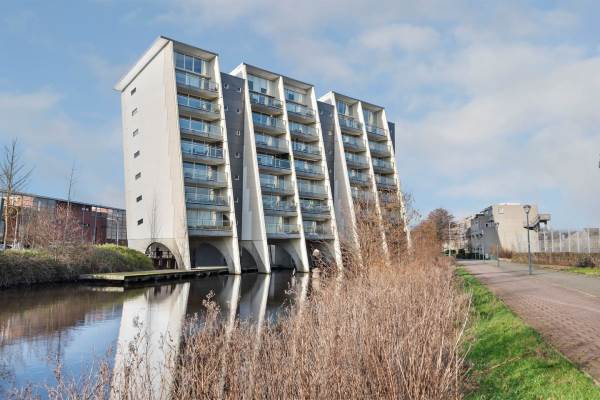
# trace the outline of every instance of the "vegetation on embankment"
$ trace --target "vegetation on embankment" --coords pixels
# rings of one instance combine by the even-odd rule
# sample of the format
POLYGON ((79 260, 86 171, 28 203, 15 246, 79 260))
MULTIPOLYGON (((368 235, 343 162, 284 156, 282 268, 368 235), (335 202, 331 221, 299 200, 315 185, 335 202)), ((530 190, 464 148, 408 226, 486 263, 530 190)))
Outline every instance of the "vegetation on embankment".
POLYGON ((457 268, 457 274, 464 283, 465 290, 472 295, 473 307, 470 326, 467 331, 467 337, 469 348, 467 356, 469 370, 466 399, 600 399, 600 389, 586 375, 554 349, 535 331, 509 310, 503 303, 472 276, 462 268, 457 268))
POLYGON ((75 281, 80 274, 150 270, 154 269, 150 260, 142 253, 125 247, 107 244, 98 246, 84 245, 64 248, 59 251, 53 251, 44 249, 26 250, 7 250, 0 253, 0 288, 15 286, 47 283, 75 281))

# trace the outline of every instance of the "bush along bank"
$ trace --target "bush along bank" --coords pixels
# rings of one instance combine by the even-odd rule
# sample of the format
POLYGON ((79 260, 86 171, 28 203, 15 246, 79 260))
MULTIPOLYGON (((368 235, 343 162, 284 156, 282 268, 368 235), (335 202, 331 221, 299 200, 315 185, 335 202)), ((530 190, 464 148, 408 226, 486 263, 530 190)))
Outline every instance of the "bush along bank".
POLYGON ((124 272, 150 270, 154 269, 150 259, 140 252, 121 246, 108 244, 95 246, 86 245, 69 247, 58 250, 7 250, 0 253, 0 288, 15 286, 24 286, 42 283, 69 282, 76 281, 79 275, 93 273, 124 272))
MULTIPOLYGON (((573 267, 586 268, 596 268, 600 267, 600 253, 594 253, 588 254, 584 253, 562 252, 556 252, 554 253, 532 253, 532 261, 534 264, 545 265, 552 265, 573 267)), ((527 253, 513 253, 511 258, 513 262, 522 263, 528 263, 527 253)))

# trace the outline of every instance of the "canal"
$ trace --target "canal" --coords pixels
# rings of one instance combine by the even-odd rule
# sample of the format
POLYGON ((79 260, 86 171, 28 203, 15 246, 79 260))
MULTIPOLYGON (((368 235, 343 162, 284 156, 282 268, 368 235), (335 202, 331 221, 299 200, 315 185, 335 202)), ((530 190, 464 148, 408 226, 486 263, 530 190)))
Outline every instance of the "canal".
POLYGON ((7 390, 30 383, 55 385, 54 370, 59 363, 65 376, 76 377, 104 358, 114 362, 116 349, 131 341, 142 325, 152 341, 163 335, 179 336, 185 319, 204 310, 203 302, 212 291, 214 301, 219 307, 222 320, 233 321, 235 317, 254 322, 275 321, 286 306, 307 295, 310 281, 308 274, 291 275, 287 270, 270 274, 245 274, 241 276, 220 275, 186 281, 132 288, 74 285, 57 285, 35 288, 20 288, 0 291, 0 398, 5 397, 7 390))

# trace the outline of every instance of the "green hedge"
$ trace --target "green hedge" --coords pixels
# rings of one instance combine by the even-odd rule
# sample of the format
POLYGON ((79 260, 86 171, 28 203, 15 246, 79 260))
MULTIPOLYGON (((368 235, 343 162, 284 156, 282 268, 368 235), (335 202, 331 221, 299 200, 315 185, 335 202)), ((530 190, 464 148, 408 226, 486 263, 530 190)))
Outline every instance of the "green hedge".
POLYGON ((107 244, 96 246, 81 246, 63 253, 58 257, 53 257, 49 252, 42 250, 7 250, 0 253, 0 288, 23 285, 29 285, 43 283, 76 281, 79 275, 92 273, 120 272, 150 270, 154 269, 150 260, 142 253, 125 247, 107 244))

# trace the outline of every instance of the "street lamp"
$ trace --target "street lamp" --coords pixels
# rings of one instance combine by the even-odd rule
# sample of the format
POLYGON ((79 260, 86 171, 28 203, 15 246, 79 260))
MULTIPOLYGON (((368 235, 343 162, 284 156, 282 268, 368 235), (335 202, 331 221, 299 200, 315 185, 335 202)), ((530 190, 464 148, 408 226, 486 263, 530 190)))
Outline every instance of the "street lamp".
POLYGON ((500 247, 499 228, 499 222, 494 222, 497 238, 497 267, 500 268, 500 262, 499 255, 500 247))
POLYGON ((527 227, 526 225, 527 232, 528 254, 528 261, 529 275, 532 275, 532 266, 531 257, 530 236, 530 229, 529 218, 529 214, 531 210, 531 206, 527 204, 523 206, 526 215, 526 219, 527 227))

